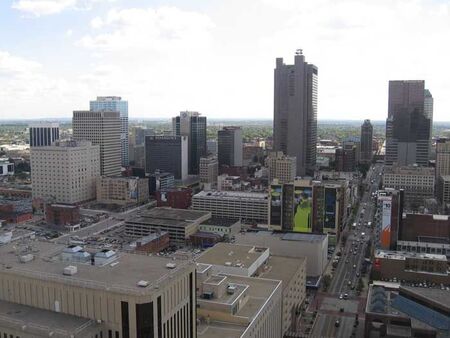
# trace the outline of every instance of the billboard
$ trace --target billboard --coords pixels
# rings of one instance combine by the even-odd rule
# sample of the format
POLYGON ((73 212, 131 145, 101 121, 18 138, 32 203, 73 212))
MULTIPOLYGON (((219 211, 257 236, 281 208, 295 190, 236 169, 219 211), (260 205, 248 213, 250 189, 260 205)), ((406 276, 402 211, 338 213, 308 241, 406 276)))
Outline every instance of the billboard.
POLYGON ((336 190, 335 188, 325 188, 325 199, 324 197, 325 203, 324 201, 325 207, 324 224, 324 228, 331 229, 337 231, 336 226, 336 193, 337 195, 336 190))
POLYGON ((270 192, 270 225, 277 226, 281 226, 282 203, 282 186, 280 185, 271 185, 270 192))
POLYGON ((129 180, 128 181, 129 197, 132 201, 133 200, 137 201, 138 197, 138 183, 137 179, 131 179, 129 180))
POLYGON ((391 198, 386 198, 382 200, 382 213, 381 236, 381 247, 384 249, 389 249, 390 247, 391 229, 391 220, 392 202, 391 198))
POLYGON ((312 195, 312 187, 294 187, 294 231, 299 232, 312 232, 312 202, 313 204, 312 195))

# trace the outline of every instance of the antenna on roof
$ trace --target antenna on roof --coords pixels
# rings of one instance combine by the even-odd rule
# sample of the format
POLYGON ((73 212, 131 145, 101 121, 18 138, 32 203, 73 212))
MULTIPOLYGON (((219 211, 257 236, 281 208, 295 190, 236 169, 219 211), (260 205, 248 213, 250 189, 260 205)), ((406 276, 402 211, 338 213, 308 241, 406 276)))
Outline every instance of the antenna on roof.
POLYGON ((301 49, 296 49, 296 53, 294 54, 299 55, 303 55, 303 50, 301 49))

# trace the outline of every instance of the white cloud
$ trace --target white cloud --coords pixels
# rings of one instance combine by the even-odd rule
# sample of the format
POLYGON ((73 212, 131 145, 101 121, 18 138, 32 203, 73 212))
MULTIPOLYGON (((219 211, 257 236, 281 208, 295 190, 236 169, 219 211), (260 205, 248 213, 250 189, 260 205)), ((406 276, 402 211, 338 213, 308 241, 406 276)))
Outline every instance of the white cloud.
POLYGON ((33 61, 20 57, 11 55, 10 53, 0 50, 0 77, 23 77, 40 70, 43 67, 37 62, 33 61))
POLYGON ((30 14, 36 16, 42 16, 60 13, 64 10, 72 7, 76 5, 77 0, 20 0, 13 2, 12 7, 27 14, 30 14))
MULTIPOLYGON (((88 60, 80 65, 70 51, 60 58, 74 62, 73 74, 60 73, 64 81, 45 74, 47 82, 61 87, 52 91, 65 103, 64 94, 72 104, 63 111, 85 108, 89 99, 98 95, 118 94, 130 101, 130 116, 155 117, 172 116, 182 109, 198 110, 208 116, 227 117, 271 118, 273 113, 273 71, 276 57, 284 57, 287 63, 291 63, 296 49, 303 48, 307 61, 316 64, 319 69, 319 118, 362 118, 382 119, 386 117, 388 79, 423 79, 435 98, 435 120, 449 120, 450 102, 450 83, 447 57, 450 53, 450 3, 419 0, 380 0, 373 2, 354 0, 317 0, 313 1, 293 0, 223 0, 194 11, 175 7, 145 8, 116 8, 103 13, 96 12, 89 21, 70 28, 77 32, 90 30, 74 44, 78 55, 83 54, 88 60)), ((37 97, 33 107, 49 107, 51 101, 37 97)), ((77 0, 72 9, 92 2, 105 0, 77 0)), ((54 107, 63 107, 61 103, 56 102, 54 107)))

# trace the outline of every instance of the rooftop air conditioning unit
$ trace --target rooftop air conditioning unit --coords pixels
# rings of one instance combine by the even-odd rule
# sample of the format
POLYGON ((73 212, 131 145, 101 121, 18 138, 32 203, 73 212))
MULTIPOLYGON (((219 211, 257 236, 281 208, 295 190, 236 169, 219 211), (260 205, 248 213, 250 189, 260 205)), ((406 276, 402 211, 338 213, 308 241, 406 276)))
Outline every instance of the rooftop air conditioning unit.
POLYGON ((171 269, 172 269, 176 268, 176 264, 174 263, 167 263, 166 266, 166 268, 171 269))
POLYGON ((63 275, 71 276, 76 274, 77 272, 77 267, 75 266, 70 265, 66 267, 65 267, 63 271, 63 275))
POLYGON ((137 286, 142 287, 147 287, 149 284, 149 282, 144 280, 142 280, 138 282, 137 285, 137 286))

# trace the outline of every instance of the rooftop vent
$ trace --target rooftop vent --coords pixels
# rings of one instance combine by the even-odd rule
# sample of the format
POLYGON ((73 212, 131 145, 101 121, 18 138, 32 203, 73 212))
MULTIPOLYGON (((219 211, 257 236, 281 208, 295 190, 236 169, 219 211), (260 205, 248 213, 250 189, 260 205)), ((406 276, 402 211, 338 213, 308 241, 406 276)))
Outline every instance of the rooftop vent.
POLYGON ((147 287, 149 286, 149 282, 144 280, 142 280, 138 282, 137 285, 137 286, 141 287, 145 288, 143 287, 147 287))
POLYGON ((27 255, 23 255, 19 257, 20 262, 22 263, 26 263, 32 261, 34 259, 34 255, 32 254, 25 254, 27 255))
POLYGON ((77 267, 72 265, 68 265, 70 266, 65 267, 63 271, 63 275, 71 276, 76 274, 77 272, 77 267))
POLYGON ((172 269, 176 268, 176 264, 174 263, 167 263, 166 266, 166 268, 171 269, 172 269))

